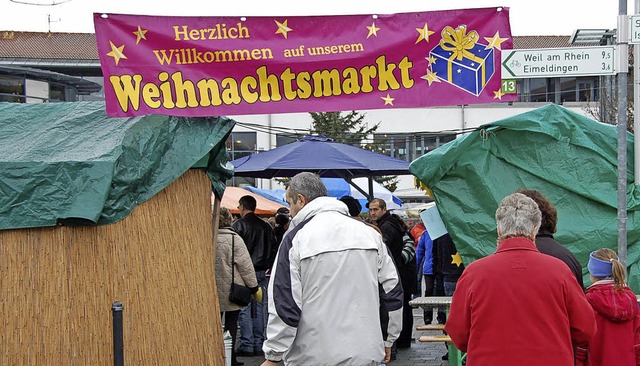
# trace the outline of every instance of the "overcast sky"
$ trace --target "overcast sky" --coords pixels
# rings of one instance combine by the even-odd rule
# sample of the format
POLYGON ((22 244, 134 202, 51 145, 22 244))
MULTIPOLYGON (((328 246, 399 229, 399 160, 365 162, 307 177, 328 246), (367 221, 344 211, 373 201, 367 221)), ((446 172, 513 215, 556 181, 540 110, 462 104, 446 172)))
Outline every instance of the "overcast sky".
MULTIPOLYGON (((0 0, 0 30, 55 32, 94 32, 92 17, 93 12, 153 15, 214 16, 323 15, 358 14, 382 14, 452 9, 506 6, 510 8, 510 21, 513 35, 569 35, 577 28, 617 28, 618 1, 606 0, 507 0, 497 1, 475 0, 452 0, 444 1, 422 0, 322 0, 318 1, 280 0, 267 1, 263 0, 179 0, 175 1, 161 0, 71 0, 0 0), (16 2, 46 4, 59 3, 53 6, 41 6, 21 4, 16 2), (50 14, 51 23, 47 22, 50 14)), ((627 14, 635 13, 634 1, 628 1, 627 14)))

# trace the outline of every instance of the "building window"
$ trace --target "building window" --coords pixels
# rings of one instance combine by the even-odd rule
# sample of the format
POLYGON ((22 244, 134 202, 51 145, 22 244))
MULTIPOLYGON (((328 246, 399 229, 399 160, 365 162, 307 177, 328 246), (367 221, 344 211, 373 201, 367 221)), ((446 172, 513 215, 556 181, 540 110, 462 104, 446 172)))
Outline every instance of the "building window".
POLYGON ((287 134, 288 135, 278 134, 276 136, 276 147, 280 147, 296 141, 300 137, 296 136, 287 134))
POLYGON ((524 89, 520 97, 522 101, 529 102, 554 102, 555 98, 554 95, 555 91, 554 90, 555 88, 554 84, 553 79, 541 78, 535 79, 528 79, 524 84, 524 89))
POLYGON ((578 100, 582 102, 591 101, 595 101, 599 100, 599 78, 578 78, 577 81, 578 96, 578 100))
POLYGON ((8 77, 4 76, 0 76, 0 102, 4 102, 23 103, 26 101, 25 94, 24 83, 24 79, 8 77))
MULTIPOLYGON (((232 161, 234 160, 257 152, 257 139, 256 132, 232 132, 226 142, 226 147, 232 161)), ((236 186, 246 186, 248 185, 255 186, 255 178, 243 177, 233 177, 230 183, 228 181, 228 184, 236 186)))
POLYGON ((65 86, 60 84, 50 83, 49 88, 49 101, 52 102, 62 102, 66 101, 65 92, 65 86))
POLYGON ((232 132, 226 142, 226 147, 230 154, 232 160, 257 152, 257 143, 256 132, 232 132))
POLYGON ((570 102, 574 102, 578 100, 578 95, 579 91, 577 87, 577 83, 575 78, 560 78, 559 80, 561 92, 561 103, 570 102))
POLYGON ((376 143, 380 144, 380 148, 377 151, 386 155, 399 159, 407 161, 411 161, 448 142, 452 141, 456 138, 456 134, 424 133, 419 133, 415 134, 375 134, 374 137, 376 143))
POLYGON ((599 101, 599 95, 598 91, 599 85, 599 81, 598 77, 580 77, 578 78, 544 78, 522 79, 518 80, 517 84, 519 99, 520 102, 551 102, 561 104, 565 102, 588 101, 599 101))

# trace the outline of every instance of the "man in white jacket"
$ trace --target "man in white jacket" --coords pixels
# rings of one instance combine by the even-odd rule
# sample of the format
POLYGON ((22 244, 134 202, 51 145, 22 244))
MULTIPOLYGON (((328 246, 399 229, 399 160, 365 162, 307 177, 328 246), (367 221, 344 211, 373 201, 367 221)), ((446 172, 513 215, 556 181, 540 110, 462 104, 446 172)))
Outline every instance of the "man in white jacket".
POLYGON ((306 172, 295 175, 289 182, 286 195, 293 218, 279 248, 268 289, 270 299, 266 341, 263 346, 266 359, 262 366, 272 366, 281 361, 286 365, 298 366, 303 365, 325 366, 345 365, 352 366, 375 365, 389 360, 391 346, 401 331, 403 293, 395 267, 381 236, 377 231, 361 221, 351 218, 346 205, 338 200, 328 197, 325 186, 317 175, 306 172), (380 326, 380 311, 389 312, 389 322, 380 326), (383 329, 387 336, 383 340, 383 329))

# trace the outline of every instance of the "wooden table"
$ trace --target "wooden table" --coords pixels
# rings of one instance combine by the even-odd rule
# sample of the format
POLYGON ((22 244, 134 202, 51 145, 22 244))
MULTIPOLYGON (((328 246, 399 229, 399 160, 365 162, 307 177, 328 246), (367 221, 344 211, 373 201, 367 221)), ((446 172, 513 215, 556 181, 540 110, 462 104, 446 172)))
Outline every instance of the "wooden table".
POLYGON ((435 308, 444 307, 448 309, 451 303, 451 297, 443 296, 433 296, 429 297, 417 297, 411 300, 409 303, 412 307, 419 307, 423 309, 427 310, 435 308))
MULTIPOLYGON (((444 308, 448 316, 448 314, 451 303, 451 297, 443 296, 433 296, 429 297, 419 297, 412 299, 409 303, 409 305, 415 308, 421 308, 425 310, 431 310, 434 308, 444 308)), ((453 343, 447 343, 449 351, 449 366, 461 366, 463 357, 461 351, 457 349, 453 343)))

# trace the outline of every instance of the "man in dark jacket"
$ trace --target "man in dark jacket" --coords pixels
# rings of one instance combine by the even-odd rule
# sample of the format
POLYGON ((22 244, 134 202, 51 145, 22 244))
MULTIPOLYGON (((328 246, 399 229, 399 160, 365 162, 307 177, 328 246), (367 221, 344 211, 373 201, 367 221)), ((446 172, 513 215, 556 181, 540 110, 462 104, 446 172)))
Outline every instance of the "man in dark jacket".
POLYGON ((557 219, 557 211, 554 205, 540 192, 536 190, 523 189, 519 189, 517 193, 521 193, 535 201, 542 214, 542 219, 540 227, 536 235, 535 243, 538 249, 541 253, 549 255, 559 259, 566 263, 576 278, 581 287, 584 288, 582 272, 582 268, 579 262, 572 252, 555 240, 553 235, 556 231, 557 219))
MULTIPOLYGON (((276 239, 271 225, 254 214, 257 204, 254 197, 247 195, 240 198, 238 208, 242 217, 233 224, 233 228, 243 239, 250 254, 258 282, 264 293, 268 285, 265 272, 270 269, 273 264, 276 247, 276 239)), ((240 338, 238 344, 237 356, 253 356, 262 355, 262 347, 265 337, 264 301, 260 302, 254 301, 251 305, 241 310, 239 318, 240 330, 240 338), (255 310, 254 317, 251 316, 253 306, 255 310)))
MULTIPOLYGON (((449 233, 447 233, 433 240, 432 250, 434 278, 434 296, 453 296, 458 280, 462 274, 465 267, 454 243, 449 233)), ((448 360, 448 351, 441 359, 448 360)), ((441 319, 446 323, 446 316, 442 316, 441 319)))
MULTIPOLYGON (((444 290, 444 296, 452 296, 458 280, 465 268, 460 255, 449 233, 444 234, 444 235, 433 240, 433 262, 437 272, 436 281, 441 280, 443 285, 436 284, 436 287, 441 286, 444 290)), ((436 294, 438 297, 440 294, 436 294)))
MULTIPOLYGON (((370 216, 382 233, 383 239, 389 250, 398 270, 404 292, 403 303, 403 327, 399 337, 396 342, 398 348, 409 348, 411 345, 411 340, 413 324, 413 317, 411 307, 409 303, 412 294, 416 292, 417 286, 417 275, 414 261, 411 265, 405 266, 402 258, 402 254, 404 243, 403 237, 408 234, 408 229, 400 217, 393 215, 387 211, 386 203, 383 199, 375 198, 367 204, 370 216)), ((394 353, 392 349, 392 358, 394 353)))

